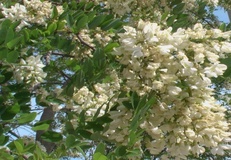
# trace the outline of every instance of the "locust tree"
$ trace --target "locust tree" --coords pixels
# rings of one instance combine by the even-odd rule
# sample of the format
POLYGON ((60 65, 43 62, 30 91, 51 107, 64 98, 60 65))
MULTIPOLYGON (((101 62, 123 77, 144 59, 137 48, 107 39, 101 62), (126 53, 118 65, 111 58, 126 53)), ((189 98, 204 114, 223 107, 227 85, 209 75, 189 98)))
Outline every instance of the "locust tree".
POLYGON ((202 159, 210 158, 221 159, 230 156, 231 148, 230 107, 231 45, 230 41, 231 33, 231 25, 219 22, 213 14, 214 10, 218 5, 230 10, 231 4, 229 0, 97 0, 22 0, 18 1, 6 0, 0 4, 0 133, 0 158, 8 160, 19 159, 37 160, 46 159, 56 159, 74 157, 97 160, 118 159, 202 159), (22 127, 26 128, 31 131, 22 136, 22 127))

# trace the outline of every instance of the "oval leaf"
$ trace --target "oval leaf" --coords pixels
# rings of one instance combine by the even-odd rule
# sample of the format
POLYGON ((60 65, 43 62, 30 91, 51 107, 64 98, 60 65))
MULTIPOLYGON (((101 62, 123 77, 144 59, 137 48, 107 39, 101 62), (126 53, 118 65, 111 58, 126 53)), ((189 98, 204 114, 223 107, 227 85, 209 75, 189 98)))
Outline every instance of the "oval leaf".
POLYGON ((21 114, 21 115, 18 119, 18 123, 21 124, 27 123, 33 121, 35 118, 37 114, 36 112, 31 112, 33 113, 27 113, 21 114))
POLYGON ((44 141, 51 142, 57 142, 61 140, 63 139, 61 138, 63 138, 61 134, 53 131, 48 131, 44 133, 41 135, 41 137, 44 141))

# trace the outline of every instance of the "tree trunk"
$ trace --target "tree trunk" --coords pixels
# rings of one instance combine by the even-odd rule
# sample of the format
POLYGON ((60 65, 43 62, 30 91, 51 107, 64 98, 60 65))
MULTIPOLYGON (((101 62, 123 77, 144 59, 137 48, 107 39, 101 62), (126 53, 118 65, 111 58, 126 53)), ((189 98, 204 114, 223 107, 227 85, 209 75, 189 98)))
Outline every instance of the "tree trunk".
POLYGON ((231 10, 226 11, 228 12, 229 20, 231 24, 231 10))
MULTIPOLYGON (((36 141, 39 141, 46 149, 47 153, 51 153, 55 146, 55 143, 49 142, 47 142, 41 139, 41 135, 46 131, 37 131, 36 134, 36 141)), ((49 120, 53 120, 54 118, 54 110, 53 112, 52 107, 46 107, 43 112, 42 117, 41 115, 40 121, 49 120)), ((51 128, 51 124, 49 128, 50 130, 51 128)))

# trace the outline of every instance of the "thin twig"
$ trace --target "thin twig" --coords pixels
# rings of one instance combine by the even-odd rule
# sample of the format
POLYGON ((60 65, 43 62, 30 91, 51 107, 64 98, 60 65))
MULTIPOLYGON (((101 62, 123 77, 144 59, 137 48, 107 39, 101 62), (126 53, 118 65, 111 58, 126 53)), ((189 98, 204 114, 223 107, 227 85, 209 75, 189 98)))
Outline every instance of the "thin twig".
POLYGON ((67 79, 69 80, 72 79, 61 70, 60 72, 62 76, 63 76, 67 79))
POLYGON ((74 58, 74 56, 66 54, 59 53, 51 52, 52 55, 62 56, 63 57, 67 57, 74 58))
POLYGON ((95 48, 83 40, 79 33, 78 32, 77 37, 82 44, 88 47, 93 51, 95 51, 95 48))
POLYGON ((17 138, 21 138, 21 137, 12 131, 9 131, 10 134, 17 138))

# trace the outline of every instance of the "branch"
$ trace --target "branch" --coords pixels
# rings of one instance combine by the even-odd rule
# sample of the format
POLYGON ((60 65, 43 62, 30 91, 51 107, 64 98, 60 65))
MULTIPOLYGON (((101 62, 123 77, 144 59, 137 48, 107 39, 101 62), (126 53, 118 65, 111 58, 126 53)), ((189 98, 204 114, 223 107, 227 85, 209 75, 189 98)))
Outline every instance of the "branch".
POLYGON ((9 131, 10 134, 17 138, 21 138, 21 137, 12 131, 9 131))
POLYGON ((39 84, 43 85, 50 84, 62 85, 64 83, 58 82, 43 82, 39 84))
POLYGON ((82 44, 88 47, 93 51, 95 51, 95 48, 83 40, 79 33, 78 32, 77 37, 82 44))
POLYGON ((74 58, 74 56, 66 54, 58 53, 55 52, 51 52, 52 55, 55 55, 65 57, 74 58))
POLYGON ((67 79, 70 80, 71 78, 61 70, 60 72, 62 76, 63 76, 67 79))

